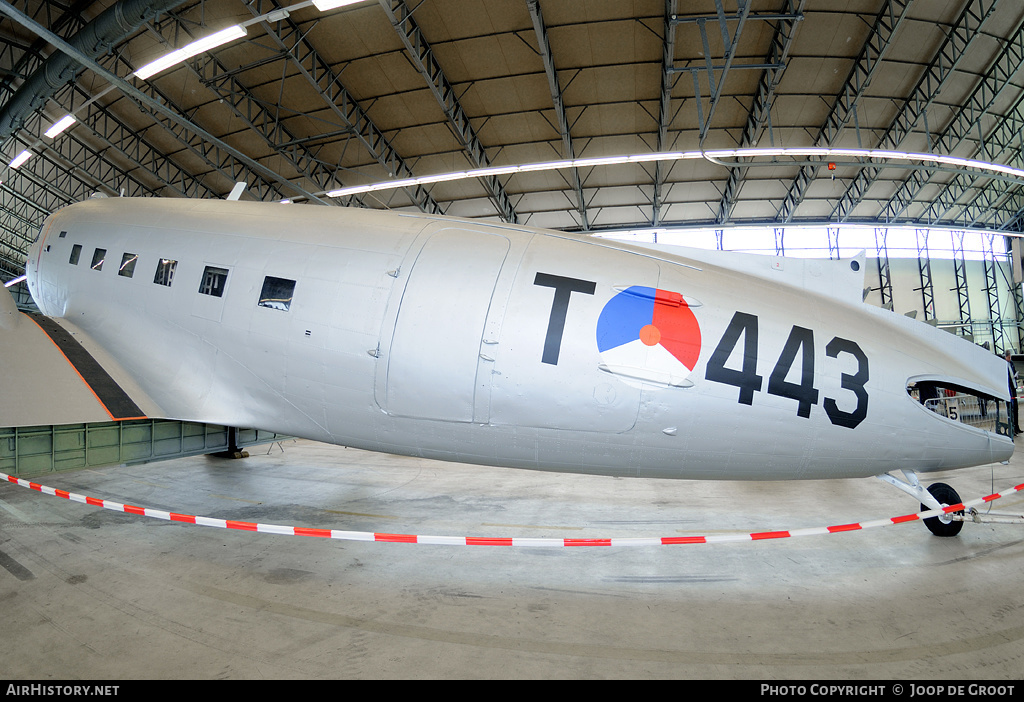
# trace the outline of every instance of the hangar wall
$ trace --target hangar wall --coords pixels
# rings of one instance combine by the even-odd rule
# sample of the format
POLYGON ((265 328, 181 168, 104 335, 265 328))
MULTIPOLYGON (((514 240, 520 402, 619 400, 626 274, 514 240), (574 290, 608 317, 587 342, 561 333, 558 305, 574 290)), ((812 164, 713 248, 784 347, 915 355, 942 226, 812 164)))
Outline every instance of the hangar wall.
POLYGON ((863 250, 867 255, 864 282, 867 303, 885 307, 879 270, 882 252, 888 252, 888 277, 892 309, 965 336, 1000 353, 1008 349, 1015 353, 1024 352, 1024 306, 1020 284, 1014 284, 1007 236, 1000 233, 975 230, 926 229, 905 227, 875 228, 859 225, 796 225, 792 227, 752 227, 684 229, 643 229, 604 234, 609 238, 656 243, 801 258, 851 258, 863 250), (925 299, 932 300, 926 313, 925 299))
POLYGON ((27 478, 52 472, 121 464, 138 464, 196 455, 233 452, 241 448, 277 442, 290 437, 253 429, 237 429, 233 438, 229 427, 161 419, 144 419, 127 421, 68 425, 0 428, 0 470, 19 478, 27 478))
MULTIPOLYGON (((970 315, 968 319, 961 319, 954 260, 939 258, 929 258, 935 313, 925 314, 921 276, 918 259, 902 259, 890 258, 889 266, 892 291, 893 311, 902 314, 914 313, 919 321, 934 317, 939 326, 953 332, 962 330, 979 344, 989 343, 989 348, 999 352, 1009 349, 1016 353, 1024 347, 1024 339, 1021 334, 1020 285, 1013 285, 1009 261, 994 261, 994 269, 996 286, 991 301, 985 261, 964 261, 964 273, 970 315)), ((866 260, 865 286, 870 288, 865 302, 882 306, 882 295, 879 278, 879 258, 870 258, 866 260)))

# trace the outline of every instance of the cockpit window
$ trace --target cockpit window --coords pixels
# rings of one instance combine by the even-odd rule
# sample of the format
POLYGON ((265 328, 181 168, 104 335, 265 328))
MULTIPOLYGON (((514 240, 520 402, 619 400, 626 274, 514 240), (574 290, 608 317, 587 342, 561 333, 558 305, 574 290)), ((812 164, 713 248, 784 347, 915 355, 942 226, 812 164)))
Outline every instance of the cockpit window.
POLYGON ((289 310, 293 296, 296 282, 293 280, 267 276, 263 285, 258 305, 273 309, 285 311, 289 310))
POLYGON ((177 262, 176 260, 164 259, 159 260, 154 279, 154 283, 166 286, 171 286, 177 262))
POLYGON ((105 260, 106 250, 104 249, 96 248, 92 259, 91 268, 94 270, 100 271, 105 260))
POLYGON ((73 265, 77 265, 79 262, 80 256, 82 249, 82 245, 78 244, 73 245, 69 260, 69 264, 73 265))

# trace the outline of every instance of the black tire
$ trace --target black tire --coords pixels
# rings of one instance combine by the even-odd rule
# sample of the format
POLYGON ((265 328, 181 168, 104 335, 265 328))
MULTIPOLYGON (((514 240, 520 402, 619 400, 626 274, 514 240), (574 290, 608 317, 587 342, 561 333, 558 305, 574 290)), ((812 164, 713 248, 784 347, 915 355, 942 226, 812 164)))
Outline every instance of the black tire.
MULTIPOLYGON (((949 521, 944 523, 939 516, 923 519, 925 525, 934 535, 942 537, 949 537, 957 535, 962 528, 964 522, 957 520, 949 521)), ((957 492, 951 487, 944 483, 935 483, 928 488, 929 493, 941 504, 945 506, 959 504, 961 500, 957 492)), ((932 509, 926 505, 921 504, 922 511, 932 509)), ((963 514, 962 510, 954 514, 963 514)))

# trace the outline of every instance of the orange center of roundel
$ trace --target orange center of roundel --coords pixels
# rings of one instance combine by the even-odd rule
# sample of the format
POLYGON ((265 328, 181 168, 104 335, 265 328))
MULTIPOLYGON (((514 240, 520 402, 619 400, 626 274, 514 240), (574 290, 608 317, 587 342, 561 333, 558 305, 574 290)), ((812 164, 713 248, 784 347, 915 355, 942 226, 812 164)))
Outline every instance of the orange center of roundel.
POLYGON ((642 328, 639 335, 641 341, 648 346, 653 346, 658 344, 661 339, 661 332, 657 327, 651 324, 652 325, 647 325, 642 328))

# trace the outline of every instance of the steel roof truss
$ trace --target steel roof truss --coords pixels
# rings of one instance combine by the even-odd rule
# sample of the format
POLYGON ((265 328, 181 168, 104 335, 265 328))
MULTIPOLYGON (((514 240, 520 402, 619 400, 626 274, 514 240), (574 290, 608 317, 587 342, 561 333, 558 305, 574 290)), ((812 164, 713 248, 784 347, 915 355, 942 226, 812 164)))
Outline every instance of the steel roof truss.
MULTIPOLYGON (((658 122, 658 130, 656 150, 660 152, 668 149, 668 128, 672 120, 671 109, 671 92, 677 78, 672 71, 674 60, 677 22, 675 21, 678 0, 665 0, 665 9, 662 68, 658 122)), ((669 165, 657 162, 654 169, 654 185, 651 222, 652 226, 659 226, 661 221, 661 211, 664 200, 664 182, 670 169, 669 165)))
MULTIPOLYGON (((895 150, 923 117, 929 107, 944 87, 970 46, 980 35, 980 28, 993 12, 998 0, 970 0, 920 79, 910 97, 906 100, 880 140, 877 148, 895 150)), ((835 207, 831 218, 837 221, 846 221, 863 198, 882 170, 877 167, 868 167, 860 171, 835 207)))
MULTIPOLYGON (((411 168, 342 84, 339 72, 334 71, 309 42, 301 28, 288 17, 274 25, 263 21, 262 26, 269 36, 321 97, 327 106, 363 145, 378 164, 384 167, 392 177, 405 178, 414 176, 411 168)), ((404 190, 423 212, 441 214, 443 209, 422 185, 404 190)), ((275 0, 254 0, 246 4, 255 17, 281 5, 275 0)), ((281 142, 280 147, 289 148, 294 144, 302 144, 303 139, 281 142)), ((339 186, 344 184, 338 169, 330 176, 339 186)))
MULTIPOLYGON (((971 94, 953 114, 951 121, 930 147, 932 151, 942 154, 950 154, 981 129, 982 121, 998 97, 1009 87, 1013 86, 1011 80, 1024 62, 1024 23, 1005 44, 986 73, 978 82, 971 94)), ((935 176, 934 172, 914 170, 884 207, 885 215, 891 220, 901 215, 923 188, 935 176)), ((941 193, 938 199, 944 199, 941 193)))
MULTIPOLYGON (((562 159, 575 159, 575 153, 556 68, 551 53, 549 38, 538 0, 526 0, 529 9, 546 75, 557 120, 557 126, 562 142, 562 159)), ((574 204, 580 218, 579 225, 585 230, 589 229, 588 215, 579 172, 577 168, 571 168, 569 176, 569 183, 574 191, 576 200, 574 204)))
MULTIPOLYGON (((770 119, 770 113, 775 97, 775 91, 782 78, 799 21, 803 18, 802 12, 807 0, 786 0, 790 12, 776 24, 766 62, 768 64, 782 66, 767 68, 761 74, 740 142, 740 147, 744 148, 755 145, 764 126, 770 119)), ((737 200, 742 179, 745 175, 747 169, 735 168, 730 170, 718 211, 716 222, 721 223, 728 221, 731 216, 737 200)))
MULTIPOLYGON (((410 58, 426 81, 448 121, 458 141, 469 156, 471 163, 478 168, 490 167, 490 162, 469 118, 456 98, 454 89, 448 81, 439 63, 412 17, 412 11, 403 0, 379 0, 380 6, 384 9, 405 47, 410 58)), ((480 179, 503 220, 512 223, 519 222, 515 210, 498 178, 492 176, 480 179)))
MULTIPOLYGON (((912 0, 888 0, 877 16, 872 29, 842 88, 835 97, 829 114, 814 141, 817 146, 832 144, 855 111, 857 102, 863 94, 881 63, 881 59, 889 47, 893 36, 906 17, 912 0)), ((809 165, 802 167, 791 185, 778 213, 777 220, 784 222, 791 221, 797 209, 804 199, 808 185, 813 180, 818 166, 809 165)))

